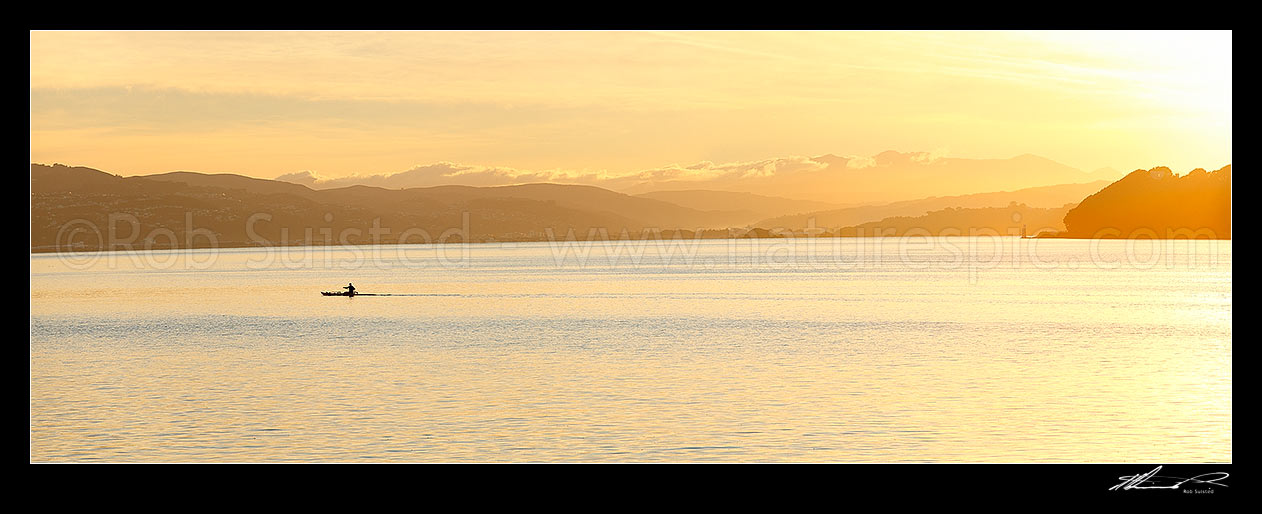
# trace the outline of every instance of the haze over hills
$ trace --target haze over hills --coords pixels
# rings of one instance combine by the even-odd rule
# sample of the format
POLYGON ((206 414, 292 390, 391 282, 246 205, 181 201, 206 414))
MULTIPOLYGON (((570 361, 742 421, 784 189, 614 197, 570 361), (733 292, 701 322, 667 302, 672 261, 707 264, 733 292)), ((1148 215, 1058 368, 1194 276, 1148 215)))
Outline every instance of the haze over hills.
POLYGON ((1033 235, 1043 231, 1055 231, 1064 229, 1063 219, 1066 213, 1077 204, 1071 203, 1060 207, 1042 208, 1012 202, 1008 206, 973 208, 949 208, 928 212, 918 216, 896 216, 840 229, 834 232, 841 236, 897 236, 912 235, 935 236, 969 236, 974 235, 1019 236, 1033 235))
POLYGON ((726 214, 728 225, 739 226, 753 224, 761 219, 785 213, 796 213, 835 208, 836 204, 768 196, 739 192, 699 190, 685 190, 681 191, 661 191, 639 194, 634 196, 664 201, 694 209, 726 214))
MULTIPOLYGON (((731 191, 661 191, 631 195, 589 185, 541 183, 483 187, 455 185, 392 189, 361 185, 318 190, 299 184, 227 174, 206 174, 186 171, 126 177, 84 167, 31 164, 31 251, 52 251, 67 245, 65 229, 80 221, 95 230, 96 241, 70 242, 70 249, 102 249, 106 235, 134 246, 165 247, 391 243, 395 242, 536 241, 602 231, 603 237, 644 237, 644 229, 659 229, 703 237, 768 237, 785 229, 811 235, 876 235, 874 228, 893 229, 896 236, 910 229, 990 229, 1005 235, 1017 226, 1030 226, 1030 232, 1066 229, 1071 237, 1092 237, 1090 227, 1176 227, 1209 228, 1230 238, 1230 165, 1212 174, 1199 169, 1181 178, 1162 168, 1133 173, 1112 185, 1103 181, 954 196, 941 196, 877 205, 801 212, 834 204, 731 191), (752 222, 768 212, 779 215, 752 222), (1083 205, 1065 214, 1080 199, 1083 205)), ((81 230, 70 235, 92 235, 81 230)))
POLYGON ((1118 179, 1121 173, 1108 169, 1085 172, 1048 159, 1028 154, 1006 159, 971 159, 942 157, 926 152, 908 152, 886 151, 871 157, 843 157, 829 154, 816 157, 789 157, 721 164, 702 162, 687 166, 673 165, 627 173, 521 170, 503 167, 484 167, 443 162, 414 168, 400 173, 364 175, 324 180, 311 172, 287 173, 276 179, 320 189, 360 185, 400 188, 458 185, 490 186, 541 182, 591 185, 634 195, 666 191, 702 190, 747 193, 840 205, 882 203, 936 196, 969 194, 984 191, 1001 191, 1059 184, 1080 183, 1118 179))
MULTIPOLYGON (((852 226, 893 217, 916 217, 932 211, 950 208, 981 208, 1002 207, 1014 202, 1032 207, 1053 208, 1076 202, 1108 185, 1109 181, 1097 181, 1080 184, 1066 184, 1007 191, 980 193, 966 195, 928 198, 884 204, 826 210, 760 220, 754 224, 763 227, 779 227, 789 229, 802 229, 809 226, 834 228, 852 226)), ((1059 220, 1054 226, 1064 228, 1059 220)))
POLYGON ((926 152, 902 153, 887 151, 867 159, 829 155, 817 157, 796 166, 780 166, 751 173, 731 174, 694 184, 677 179, 646 182, 620 190, 632 193, 651 190, 679 189, 686 183, 690 188, 752 192, 760 194, 844 204, 872 204, 947 195, 961 195, 987 191, 1002 191, 1042 186, 1117 179, 1106 171, 1088 173, 1047 159, 1027 154, 1007 159, 971 159, 936 157, 926 152))

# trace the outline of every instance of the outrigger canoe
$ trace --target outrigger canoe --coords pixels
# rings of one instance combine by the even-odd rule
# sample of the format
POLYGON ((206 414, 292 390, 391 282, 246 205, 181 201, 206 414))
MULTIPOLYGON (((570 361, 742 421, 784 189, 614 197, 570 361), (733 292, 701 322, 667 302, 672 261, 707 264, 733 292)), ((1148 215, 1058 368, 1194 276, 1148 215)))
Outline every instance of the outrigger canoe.
POLYGON ((363 294, 355 292, 348 291, 342 292, 320 292, 324 296, 349 296, 351 297, 363 294))

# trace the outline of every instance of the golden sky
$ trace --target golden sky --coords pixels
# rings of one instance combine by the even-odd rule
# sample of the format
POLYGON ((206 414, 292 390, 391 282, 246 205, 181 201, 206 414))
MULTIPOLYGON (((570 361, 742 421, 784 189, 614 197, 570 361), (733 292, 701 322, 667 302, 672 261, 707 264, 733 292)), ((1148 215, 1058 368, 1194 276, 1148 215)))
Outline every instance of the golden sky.
POLYGON ((32 31, 31 38, 31 162, 88 166, 126 175, 183 170, 238 173, 265 178, 306 170, 327 178, 396 172, 440 162, 530 170, 572 170, 617 175, 674 164, 719 163, 826 154, 870 156, 886 150, 931 152, 951 157, 1006 158, 1030 152, 1086 171, 1108 166, 1122 171, 1166 165, 1175 170, 1216 169, 1231 162, 1232 32, 963 32, 765 31, 745 32, 561 31, 392 32, 32 31))

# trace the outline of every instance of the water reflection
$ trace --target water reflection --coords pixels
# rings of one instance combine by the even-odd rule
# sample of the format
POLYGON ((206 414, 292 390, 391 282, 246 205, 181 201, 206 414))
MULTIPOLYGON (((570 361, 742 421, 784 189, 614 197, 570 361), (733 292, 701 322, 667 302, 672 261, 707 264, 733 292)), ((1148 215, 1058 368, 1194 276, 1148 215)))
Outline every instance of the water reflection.
POLYGON ((990 246, 960 239, 907 248, 876 240, 842 240, 840 245, 772 247, 761 241, 704 241, 682 253, 610 243, 565 248, 545 243, 447 246, 454 263, 441 261, 432 248, 382 248, 380 263, 346 267, 360 249, 303 249, 311 258, 276 255, 266 266, 264 249, 169 253, 172 264, 154 268, 141 256, 102 256, 85 267, 48 254, 31 256, 31 459, 37 461, 426 461, 1231 462, 1231 241, 1184 241, 1145 255, 1124 241, 1018 240, 990 246), (348 280, 377 297, 320 297, 348 280))

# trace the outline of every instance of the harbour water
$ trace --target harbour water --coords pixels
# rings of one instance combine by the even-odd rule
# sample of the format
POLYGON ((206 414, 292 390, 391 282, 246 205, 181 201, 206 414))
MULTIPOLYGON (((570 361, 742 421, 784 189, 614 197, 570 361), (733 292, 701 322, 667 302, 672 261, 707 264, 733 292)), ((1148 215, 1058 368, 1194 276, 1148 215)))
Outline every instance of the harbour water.
POLYGON ((1232 462, 1232 241, 1100 241, 1003 238, 851 238, 847 239, 650 241, 276 248, 31 255, 30 332, 30 460, 38 462, 1232 462), (350 282, 361 292, 391 296, 322 297, 350 282))

